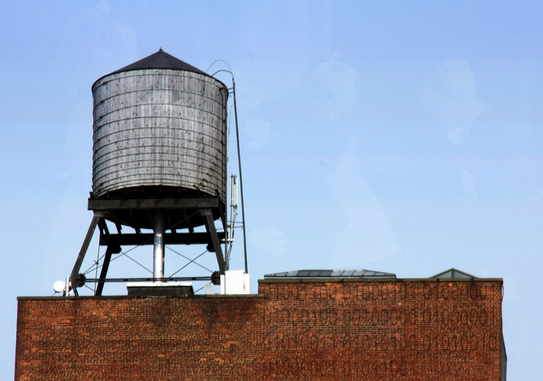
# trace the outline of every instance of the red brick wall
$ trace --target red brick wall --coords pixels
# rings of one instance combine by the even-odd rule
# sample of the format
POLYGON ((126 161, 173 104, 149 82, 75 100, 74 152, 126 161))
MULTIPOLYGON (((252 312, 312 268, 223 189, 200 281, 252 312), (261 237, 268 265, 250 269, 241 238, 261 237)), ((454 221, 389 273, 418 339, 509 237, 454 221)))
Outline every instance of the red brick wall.
POLYGON ((19 298, 16 362, 16 380, 322 380, 500 380, 501 358, 501 313, 502 281, 428 281, 424 280, 368 282, 276 282, 260 281, 260 296, 173 298, 158 297, 146 298, 111 297, 93 298, 19 298))

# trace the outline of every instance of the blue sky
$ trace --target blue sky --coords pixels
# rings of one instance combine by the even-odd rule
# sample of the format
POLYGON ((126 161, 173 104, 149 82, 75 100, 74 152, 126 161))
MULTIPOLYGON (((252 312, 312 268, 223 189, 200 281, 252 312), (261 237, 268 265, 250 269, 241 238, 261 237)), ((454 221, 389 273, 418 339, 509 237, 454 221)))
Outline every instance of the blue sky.
MULTIPOLYGON (((92 216, 85 208, 92 180, 92 84, 98 78, 157 51, 162 46, 165 51, 205 71, 217 59, 226 60, 235 73, 244 177, 249 264, 253 284, 266 273, 308 268, 362 268, 396 273, 399 278, 428 277, 452 267, 480 277, 504 277, 504 330, 509 360, 509 380, 527 380, 543 372, 542 281, 543 219, 543 85, 541 23, 543 7, 539 2, 332 1, 258 2, 97 1, 11 2, 1 5, 0 22, 0 237, 3 243, 0 268, 4 269, 0 337, 0 379, 12 379, 14 365, 17 296, 52 295, 52 283, 69 275, 92 216)), ((233 252, 232 267, 242 268, 242 247, 239 238, 233 252)), ((127 264, 110 270, 136 272, 127 264)), ((148 250, 139 255, 141 261, 151 261, 148 250)), ((220 73, 220 79, 230 84, 230 78, 220 73)), ((177 259, 166 257, 167 267, 177 259)), ((95 256, 97 244, 89 250, 95 256)))

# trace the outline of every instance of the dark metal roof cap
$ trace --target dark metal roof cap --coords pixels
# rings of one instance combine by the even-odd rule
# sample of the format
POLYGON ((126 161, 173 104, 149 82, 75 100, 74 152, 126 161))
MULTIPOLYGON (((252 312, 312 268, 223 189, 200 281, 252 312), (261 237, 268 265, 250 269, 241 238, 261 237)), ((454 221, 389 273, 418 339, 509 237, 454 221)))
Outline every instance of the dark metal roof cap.
POLYGON ((165 52, 164 52, 161 47, 159 51, 151 55, 131 64, 109 74, 112 74, 133 70, 150 69, 168 69, 188 71, 195 72, 201 74, 208 75, 208 74, 197 68, 165 52))
POLYGON ((367 270, 296 270, 298 271, 283 272, 264 275, 265 279, 276 278, 396 278, 396 274, 367 270))

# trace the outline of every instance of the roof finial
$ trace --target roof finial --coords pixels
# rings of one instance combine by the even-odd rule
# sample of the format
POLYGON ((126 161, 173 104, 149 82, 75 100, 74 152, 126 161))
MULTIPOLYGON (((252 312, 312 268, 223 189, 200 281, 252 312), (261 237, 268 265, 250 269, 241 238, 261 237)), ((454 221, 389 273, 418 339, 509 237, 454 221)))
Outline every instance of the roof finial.
POLYGON ((159 51, 163 51, 162 45, 159 50, 159 51))

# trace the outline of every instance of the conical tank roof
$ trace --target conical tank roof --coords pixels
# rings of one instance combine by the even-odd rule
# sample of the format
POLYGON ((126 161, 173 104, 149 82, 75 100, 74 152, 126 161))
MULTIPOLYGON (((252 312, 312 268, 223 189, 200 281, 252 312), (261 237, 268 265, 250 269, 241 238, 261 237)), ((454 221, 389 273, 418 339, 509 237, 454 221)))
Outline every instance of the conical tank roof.
POLYGON ((165 52, 164 52, 161 47, 159 51, 133 63, 120 69, 101 77, 99 80, 104 77, 117 73, 135 70, 148 69, 168 69, 188 71, 197 73, 209 76, 209 74, 165 52))
POLYGON ((110 74, 126 71, 145 69, 172 69, 196 72, 202 74, 208 75, 199 69, 165 52, 164 52, 161 47, 159 51, 136 62, 122 68, 110 74))

